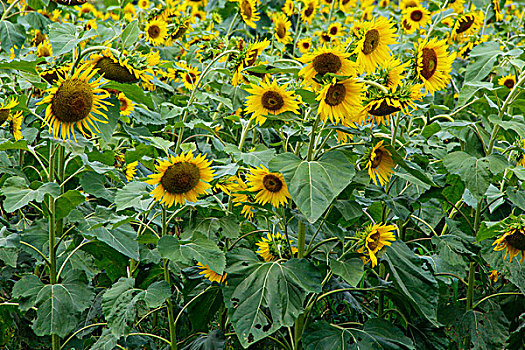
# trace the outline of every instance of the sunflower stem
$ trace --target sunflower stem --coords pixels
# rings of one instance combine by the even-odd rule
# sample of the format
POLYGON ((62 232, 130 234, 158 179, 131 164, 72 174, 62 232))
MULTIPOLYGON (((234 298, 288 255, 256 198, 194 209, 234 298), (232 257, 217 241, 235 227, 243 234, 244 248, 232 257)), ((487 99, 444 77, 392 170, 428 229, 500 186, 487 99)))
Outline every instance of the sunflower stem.
MULTIPOLYGON (((378 300, 378 313, 377 311, 379 318, 384 312, 384 293, 378 292, 379 297, 378 300)), ((380 264, 379 267, 379 276, 383 279, 385 278, 386 272, 384 264, 380 264)))
MULTIPOLYGON (((173 304, 172 299, 170 294, 167 300, 167 310, 169 326, 170 340, 170 350, 177 350, 176 327, 173 312, 173 304)), ((167 211, 165 207, 166 206, 162 206, 162 229, 161 236, 163 237, 167 235, 167 230, 168 226, 167 219, 167 211)), ((169 259, 164 259, 164 267, 163 265, 164 278, 170 287, 171 288, 170 276, 169 265, 169 259)))
POLYGON ((296 57, 296 48, 298 39, 300 35, 301 29, 301 13, 300 15, 301 7, 301 3, 299 2, 297 17, 296 30, 293 43, 293 52, 292 50, 293 57, 296 57))
POLYGON ((240 12, 236 12, 229 27, 225 37, 226 37, 227 41, 228 40, 230 36, 234 25, 238 17, 239 13, 240 12))
POLYGON ((380 89, 380 90, 386 94, 389 92, 387 88, 380 84, 374 81, 363 79, 358 79, 357 81, 380 89))
POLYGON ((16 0, 5 10, 0 19, 0 21, 1 21, 5 20, 10 11, 20 2, 20 0, 16 0))

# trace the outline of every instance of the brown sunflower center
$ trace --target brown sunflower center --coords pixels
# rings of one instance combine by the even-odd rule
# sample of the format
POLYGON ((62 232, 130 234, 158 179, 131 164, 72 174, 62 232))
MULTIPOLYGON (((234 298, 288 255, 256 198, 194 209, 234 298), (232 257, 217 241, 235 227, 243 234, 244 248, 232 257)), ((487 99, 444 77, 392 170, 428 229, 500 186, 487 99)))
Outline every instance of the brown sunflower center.
POLYGON ((515 230, 513 234, 506 237, 505 239, 508 245, 512 247, 520 250, 525 251, 525 232, 522 230, 515 230))
POLYGON ((120 105, 120 109, 121 113, 122 111, 126 111, 127 107, 128 109, 128 104, 126 99, 121 98, 122 99, 119 99, 120 105))
POLYGON ((471 28, 474 22, 475 17, 471 15, 467 15, 459 19, 459 25, 456 31, 457 34, 460 34, 466 31, 471 28))
POLYGON ((402 25, 405 30, 407 30, 407 31, 412 29, 412 27, 409 22, 405 19, 402 21, 402 25))
POLYGON ((367 31, 364 42, 362 52, 366 55, 372 54, 379 44, 379 34, 378 30, 374 29, 367 31))
POLYGON ((515 83, 516 82, 512 79, 506 79, 504 82, 504 84, 507 88, 512 89, 514 87, 515 83))
POLYGON ((283 39, 286 35, 286 29, 284 23, 278 23, 277 27, 276 28, 276 35, 281 39, 283 39))
POLYGON ((374 158, 372 161, 371 168, 375 169, 376 168, 381 164, 382 159, 384 155, 384 151, 380 149, 376 149, 374 152, 375 157, 374 158))
POLYGON ((330 34, 334 36, 338 34, 338 28, 335 26, 331 26, 329 32, 330 30, 330 34))
POLYGON ((303 49, 308 50, 310 47, 310 43, 308 42, 303 42, 302 45, 303 49))
POLYGON ((325 42, 330 42, 331 40, 330 34, 329 36, 327 33, 323 32, 321 35, 321 37, 324 43, 325 42))
POLYGON ((383 100, 379 106, 374 107, 369 110, 369 113, 375 116, 386 116, 400 111, 399 107, 392 106, 387 103, 387 102, 383 100))
POLYGON ((246 53, 246 57, 245 62, 246 66, 252 66, 256 61, 258 54, 258 50, 251 50, 246 53))
POLYGON ((107 57, 103 57, 98 60, 94 68, 98 68, 100 74, 104 74, 105 79, 116 81, 120 83, 134 83, 138 81, 138 80, 127 67, 121 65, 121 64, 114 62, 111 58, 107 57))
POLYGON ((436 70, 437 66, 437 56, 434 50, 435 49, 424 48, 422 51, 422 63, 421 74, 424 78, 428 80, 429 79, 433 76, 436 70))
POLYGON ((267 91, 262 95, 261 102, 262 104, 265 109, 272 111, 276 111, 280 109, 284 106, 284 100, 282 96, 277 92, 273 91, 267 91))
POLYGON ((0 109, 0 125, 2 125, 8 118, 10 113, 10 109, 0 109))
POLYGON ((263 180, 263 184, 266 190, 270 192, 275 193, 279 192, 282 188, 283 186, 283 182, 276 176, 272 174, 268 174, 264 176, 263 180))
POLYGON ((192 72, 188 72, 185 76, 186 83, 187 82, 192 85, 196 82, 197 78, 196 74, 195 74, 192 72))
POLYGON ((415 22, 419 22, 423 17, 423 12, 420 10, 415 10, 413 11, 412 11, 410 16, 411 20, 415 22))
POLYGON ((38 33, 37 31, 33 40, 33 42, 34 46, 38 46, 41 43, 46 39, 46 37, 42 32, 38 31, 38 33))
POLYGON ((310 17, 313 13, 314 11, 314 7, 313 3, 310 2, 308 5, 309 6, 305 9, 304 14, 306 18, 310 17))
POLYGON ((337 73, 341 69, 342 65, 341 59, 333 53, 324 53, 315 57, 312 63, 314 68, 316 72, 322 75, 329 73, 337 73))
POLYGON ((343 0, 342 3, 342 5, 345 5, 349 3, 351 1, 349 0, 343 0))
POLYGON ((325 98, 325 102, 329 105, 332 106, 336 106, 340 104, 344 101, 346 94, 346 89, 344 85, 342 84, 337 84, 330 86, 328 90, 325 98))
POLYGON ((167 169, 161 179, 161 184, 166 191, 172 194, 183 194, 195 188, 200 180, 200 172, 198 167, 194 164, 187 162, 180 162, 172 165, 167 169))
POLYGON ((379 232, 376 231, 376 232, 367 237, 372 239, 372 241, 367 241, 367 246, 370 251, 374 251, 375 252, 379 244, 380 236, 379 232))
POLYGON ((51 109, 54 115, 60 122, 69 123, 74 123, 88 117, 92 109, 93 103, 93 93, 91 85, 83 80, 75 79, 69 79, 64 81, 60 87, 57 90, 51 102, 51 109))
POLYGON ((241 10, 244 17, 248 20, 250 20, 252 17, 252 11, 251 4, 248 2, 250 1, 243 0, 241 4, 241 10))
POLYGON ((157 39, 160 35, 161 30, 159 26, 155 24, 153 25, 151 25, 148 29, 148 36, 153 39, 157 39))

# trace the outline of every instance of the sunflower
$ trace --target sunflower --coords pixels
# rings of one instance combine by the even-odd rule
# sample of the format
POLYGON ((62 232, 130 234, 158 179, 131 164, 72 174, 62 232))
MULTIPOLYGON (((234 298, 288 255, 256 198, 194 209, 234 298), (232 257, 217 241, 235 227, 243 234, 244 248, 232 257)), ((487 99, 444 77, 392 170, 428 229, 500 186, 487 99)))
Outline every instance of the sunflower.
POLYGON ((494 270, 490 270, 490 274, 489 277, 495 284, 498 280, 499 278, 499 272, 497 270, 493 269, 494 270))
POLYGON ((512 262, 513 258, 521 253, 521 257, 520 261, 522 264, 525 259, 525 227, 522 216, 514 219, 514 222, 510 223, 504 231, 504 234, 499 238, 494 241, 493 246, 495 244, 494 251, 501 251, 506 249, 504 259, 506 259, 508 254, 510 262, 512 262))
POLYGON ((327 44, 332 42, 332 36, 331 36, 325 31, 318 31, 314 33, 319 36, 319 42, 323 45, 327 44))
POLYGON ((512 89, 516 83, 516 79, 515 75, 506 75, 508 76, 504 76, 499 79, 498 82, 499 85, 507 87, 508 89, 512 89))
POLYGON ((75 125, 84 136, 88 137, 93 134, 92 127, 96 132, 100 132, 94 122, 95 121, 106 123, 105 120, 101 120, 94 116, 96 113, 104 119, 108 118, 102 110, 107 110, 106 106, 112 104, 105 100, 110 95, 106 90, 99 88, 103 85, 101 76, 95 80, 91 81, 97 70, 93 68, 90 63, 85 63, 77 69, 73 75, 66 74, 58 77, 57 86, 45 91, 49 94, 36 104, 39 105, 48 103, 45 114, 45 121, 49 126, 49 133, 53 132, 54 137, 61 135, 62 139, 70 139, 71 134, 76 139, 74 128, 75 125), (83 129, 86 128, 87 132, 83 129))
POLYGON ((118 95, 118 99, 120 103, 120 111, 121 115, 127 116, 131 115, 130 114, 134 109, 134 103, 128 98, 126 96, 122 91, 118 95))
POLYGON ((356 62, 360 73, 365 72, 369 73, 374 71, 377 66, 382 64, 391 59, 389 44, 397 44, 395 30, 391 21, 383 17, 360 24, 362 29, 359 32, 357 45, 354 51, 357 56, 356 62))
POLYGON ((318 74, 323 76, 327 73, 331 73, 346 76, 350 76, 355 74, 355 64, 348 60, 350 54, 345 52, 343 48, 336 46, 337 47, 330 48, 323 46, 322 48, 316 49, 313 53, 304 55, 298 59, 300 62, 308 64, 299 71, 299 75, 303 77, 306 83, 314 83, 313 78, 318 74))
POLYGON ((18 100, 16 97, 12 97, 8 99, 10 100, 5 101, 5 104, 3 101, 0 105, 0 125, 1 125, 6 121, 9 119, 10 115, 12 109, 18 105, 18 100))
POLYGON ((382 248, 386 246, 390 246, 392 242, 396 240, 394 233, 396 226, 392 225, 385 225, 380 223, 378 224, 371 224, 365 228, 365 231, 361 234, 362 238, 362 242, 363 246, 357 250, 365 255, 369 257, 372 262, 372 267, 375 267, 377 264, 377 254, 382 248))
POLYGON ((339 3, 339 8, 342 12, 347 13, 348 13, 353 9, 357 7, 357 0, 340 0, 339 3))
POLYGON ((306 39, 302 39, 297 42, 297 46, 300 52, 304 54, 309 52, 312 45, 312 41, 311 38, 304 38, 306 39))
POLYGON ((232 83, 234 86, 238 85, 242 78, 244 82, 241 72, 246 68, 252 66, 255 64, 259 56, 262 52, 271 42, 265 39, 260 42, 256 41, 248 46, 244 52, 242 58, 241 62, 237 66, 232 79, 232 83))
POLYGON ((145 28, 145 32, 147 41, 151 43, 152 45, 157 46, 164 44, 167 34, 168 34, 167 29, 167 23, 161 19, 153 19, 149 21, 145 28))
POLYGON ((395 165, 391 155, 390 151, 386 149, 383 145, 383 140, 375 145, 370 151, 367 157, 366 164, 370 178, 378 186, 383 186, 389 181, 390 177, 393 173, 393 169, 395 165))
POLYGON ((401 82, 405 77, 404 73, 405 69, 409 66, 409 62, 403 63, 398 59, 396 58, 387 62, 382 68, 383 74, 385 81, 385 85, 391 90, 395 90, 399 85, 400 87, 401 82))
POLYGON ((207 2, 207 0, 187 0, 189 1, 185 1, 185 3, 195 9, 197 9, 200 7, 206 6, 207 2))
POLYGON ((455 13, 462 13, 464 9, 464 6, 465 0, 452 0, 448 2, 448 4, 449 8, 453 9, 455 13))
POLYGON ((242 215, 250 221, 254 214, 252 205, 246 204, 251 202, 250 197, 245 193, 250 190, 247 185, 239 176, 235 176, 233 180, 237 181, 230 186, 232 199, 234 206, 243 206, 241 210, 242 215))
POLYGON ((263 258, 265 262, 273 261, 276 257, 283 258, 290 258, 298 252, 297 248, 290 245, 294 242, 291 240, 287 241, 285 236, 278 233, 272 234, 268 233, 266 237, 262 236, 260 241, 256 243, 259 249, 255 252, 263 258))
POLYGON ((23 121, 23 113, 22 111, 18 111, 9 117, 9 128, 15 139, 15 141, 21 140, 23 137, 21 132, 21 128, 23 121))
POLYGON ((38 45, 36 55, 39 57, 51 57, 53 56, 53 52, 52 47, 49 41, 47 39, 43 41, 38 45))
POLYGON ((212 282, 215 282, 221 284, 226 281, 227 276, 227 272, 222 275, 215 272, 209 268, 208 264, 204 265, 202 263, 198 262, 197 262, 197 267, 201 270, 203 270, 198 274, 200 275, 204 275, 205 278, 212 282))
POLYGON ((465 41, 468 37, 475 36, 483 24, 484 20, 484 14, 480 11, 475 11, 477 12, 472 12, 459 16, 454 23, 451 34, 450 39, 458 42, 465 41))
POLYGON ((212 186, 208 184, 213 178, 214 173, 210 167, 211 161, 207 160, 204 155, 201 154, 196 157, 190 152, 186 154, 182 153, 176 157, 170 155, 169 160, 159 160, 159 164, 156 167, 157 173, 149 175, 149 179, 144 182, 153 185, 157 185, 151 193, 156 200, 170 208, 174 204, 184 205, 186 201, 192 202, 196 202, 198 196, 205 194, 207 189, 212 186))
POLYGON ((94 68, 98 69, 98 73, 103 75, 105 79, 115 81, 121 83, 134 83, 139 81, 143 72, 140 70, 136 69, 128 63, 129 59, 116 58, 108 47, 107 48, 99 53, 92 55, 91 60, 94 68))
POLYGON ((340 123, 347 122, 355 122, 360 120, 359 113, 362 103, 362 97, 364 89, 364 85, 353 78, 338 81, 334 78, 331 83, 325 85, 319 93, 318 97, 315 99, 319 101, 318 113, 323 121, 329 118, 334 125, 340 123))
POLYGON ((446 44, 444 39, 439 41, 435 38, 429 41, 421 39, 419 41, 416 45, 417 59, 417 65, 416 70, 418 78, 421 79, 428 93, 434 95, 435 91, 441 90, 447 86, 451 79, 450 73, 452 69, 452 63, 456 57, 456 53, 447 53, 448 46, 446 44))
POLYGON ((252 95, 246 97, 245 106, 245 113, 253 113, 251 119, 255 118, 257 123, 261 126, 266 120, 265 115, 271 114, 276 115, 289 111, 299 115, 299 102, 293 92, 289 91, 286 91, 288 84, 278 84, 275 79, 271 84, 267 81, 261 81, 259 85, 255 83, 250 85, 250 88, 245 90, 252 95))
POLYGON ((294 1, 292 0, 286 0, 282 8, 282 12, 287 16, 289 17, 293 15, 294 13, 295 6, 294 5, 294 1))
POLYGON ((150 5, 149 2, 149 0, 138 0, 138 4, 139 8, 143 9, 144 10, 148 9, 150 5))
POLYGON ((200 75, 200 71, 196 68, 189 65, 184 62, 177 62, 177 66, 181 68, 181 70, 174 70, 178 73, 179 77, 178 81, 183 82, 184 86, 189 90, 193 90, 197 82, 200 75))
POLYGON ((33 39, 31 40, 31 44, 36 47, 41 43, 47 40, 47 36, 39 30, 35 30, 34 32, 33 30, 33 39))
POLYGON ((429 11, 425 7, 421 6, 414 7, 410 7, 403 11, 403 18, 404 28, 409 34, 420 28, 423 28, 429 24, 431 20, 431 16, 429 11))
POLYGON ((292 40, 292 38, 289 31, 291 27, 291 23, 288 19, 285 14, 281 13, 276 13, 272 18, 274 25, 274 32, 276 40, 281 43, 286 44, 290 43, 292 40))
POLYGON ((246 25, 252 28, 256 29, 256 23, 260 18, 259 14, 256 9, 256 0, 238 0, 239 5, 239 9, 242 19, 246 25))
POLYGON ((254 201, 263 205, 269 203, 276 208, 287 203, 289 198, 291 198, 284 178, 281 173, 271 173, 265 166, 261 165, 260 168, 250 168, 251 173, 246 176, 247 182, 248 190, 253 192, 258 191, 254 201))
POLYGON ((400 4, 399 5, 400 9, 403 10, 407 9, 407 8, 420 6, 420 4, 418 0, 401 0, 400 4))
POLYGON ((303 0, 303 7, 301 11, 301 20, 306 23, 311 24, 312 21, 315 16, 317 10, 319 5, 317 0, 303 0))
POLYGON ((327 34, 332 37, 336 37, 345 34, 343 33, 344 27, 338 22, 334 22, 329 25, 327 30, 327 34))
POLYGON ((134 162, 127 164, 126 165, 125 173, 126 179, 128 182, 133 180, 137 171, 136 167, 138 166, 138 161, 134 161, 134 162))

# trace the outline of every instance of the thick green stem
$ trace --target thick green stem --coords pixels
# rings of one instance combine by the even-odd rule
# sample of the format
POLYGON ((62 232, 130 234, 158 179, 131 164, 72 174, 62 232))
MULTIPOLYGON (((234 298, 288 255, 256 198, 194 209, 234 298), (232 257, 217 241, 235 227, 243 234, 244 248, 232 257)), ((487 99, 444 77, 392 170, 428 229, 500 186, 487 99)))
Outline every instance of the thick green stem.
POLYGON ((300 221, 299 220, 298 229, 298 258, 300 259, 304 257, 305 253, 305 236, 306 228, 304 222, 300 221))
MULTIPOLYGON (((170 338, 170 350, 177 350, 177 346, 176 331, 175 323, 173 311, 173 304, 172 300, 171 295, 167 300, 167 310, 169 326, 170 338)), ((162 236, 166 236, 167 232, 167 214, 166 209, 163 205, 162 210, 162 236)), ((169 259, 164 259, 164 276, 165 280, 171 288, 170 276, 169 265, 169 259)))
MULTIPOLYGON (((49 207, 49 224, 48 228, 49 242, 49 272, 50 284, 53 285, 57 283, 56 256, 56 222, 55 199, 51 196, 49 196, 48 209, 49 207)), ((56 147, 62 147, 50 144, 49 153, 49 179, 48 177, 49 182, 55 182, 56 180, 55 174, 56 152, 57 151, 56 147)), ((60 339, 56 334, 52 334, 52 349, 56 350, 60 349, 60 339)))
MULTIPOLYGON (((380 292, 379 291, 378 308, 378 315, 380 318, 382 314, 383 316, 384 310, 384 293, 380 292)), ((382 263, 379 267, 379 276, 382 278, 380 279, 384 279, 386 274, 385 266, 382 263)))

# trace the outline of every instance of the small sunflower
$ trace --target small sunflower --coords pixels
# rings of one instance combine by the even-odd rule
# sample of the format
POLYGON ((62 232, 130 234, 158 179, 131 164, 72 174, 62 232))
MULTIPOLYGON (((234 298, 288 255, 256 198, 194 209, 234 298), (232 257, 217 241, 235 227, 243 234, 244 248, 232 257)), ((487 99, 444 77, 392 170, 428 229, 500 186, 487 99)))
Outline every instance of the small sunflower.
POLYGON ((167 28, 167 23, 161 19, 153 19, 149 21, 145 28, 145 32, 147 41, 153 45, 158 46, 164 44, 168 33, 167 28))
POLYGON ((266 115, 277 115, 289 111, 299 115, 299 102, 293 92, 285 90, 289 84, 277 84, 276 79, 271 83, 265 81, 261 81, 260 84, 252 84, 246 91, 252 95, 246 97, 245 106, 245 113, 253 113, 251 119, 255 119, 261 126, 266 120, 266 115))
POLYGON ((265 48, 269 46, 270 42, 266 39, 260 41, 256 41, 250 44, 244 51, 240 61, 234 72, 232 80, 232 84, 235 86, 239 84, 240 82, 245 80, 241 73, 245 68, 253 66, 256 62, 259 56, 265 48))
POLYGON ((272 18, 274 25, 274 32, 276 40, 281 43, 286 44, 290 43, 292 40, 292 38, 289 31, 291 27, 291 23, 288 19, 285 14, 281 13, 276 13, 272 18))
POLYGON ((144 182, 153 185, 157 185, 151 193, 156 200, 164 204, 168 207, 179 204, 184 205, 186 201, 193 202, 197 201, 198 196, 205 194, 207 189, 212 186, 208 184, 213 178, 214 173, 210 167, 211 161, 207 160, 205 156, 201 154, 196 157, 190 152, 186 154, 182 153, 176 157, 170 155, 169 160, 159 160, 159 164, 156 167, 157 173, 149 175, 149 179, 144 182))
POLYGON ((521 257, 520 261, 522 264, 525 259, 525 225, 523 217, 514 218, 512 223, 508 224, 504 231, 503 235, 494 241, 493 246, 495 244, 494 251, 501 251, 506 249, 504 259, 506 259, 508 254, 510 262, 512 262, 513 258, 517 256, 521 253, 521 257))
POLYGON ((11 97, 6 101, 1 103, 0 106, 0 125, 1 125, 6 121, 9 119, 11 112, 12 109, 18 105, 18 99, 15 97, 11 97))
POLYGON ((139 8, 140 8, 144 10, 148 9, 150 5, 149 0, 138 0, 138 4, 139 8))
POLYGON ((235 176, 234 179, 236 182, 231 185, 230 187, 232 199, 234 206, 243 206, 241 210, 242 215, 249 220, 254 216, 253 206, 246 204, 252 202, 251 198, 245 193, 250 190, 247 185, 239 176, 235 176))
POLYGON ((105 79, 115 81, 121 83, 134 83, 139 81, 142 75, 142 71, 134 68, 129 62, 129 59, 116 58, 110 49, 107 48, 100 52, 91 56, 91 61, 95 68, 98 69, 98 73, 103 75, 105 79))
POLYGON ((238 0, 239 5, 239 9, 242 19, 246 25, 252 28, 256 29, 256 24, 255 22, 259 21, 260 17, 257 11, 256 6, 256 0, 238 0))
POLYGON ((118 95, 118 99, 120 103, 120 111, 121 115, 127 116, 131 115, 130 114, 134 109, 134 105, 133 101, 126 97, 126 95, 122 92, 121 91, 118 95))
POLYGON ((417 75, 422 81, 428 93, 434 95, 435 92, 444 88, 448 85, 451 79, 450 73, 452 69, 452 64, 457 54, 447 52, 448 47, 444 40, 437 41, 435 38, 429 41, 420 39, 416 45, 417 59, 417 65, 416 69, 417 75))
POLYGON ((354 51, 357 56, 356 62, 360 73, 365 72, 370 73, 374 71, 376 67, 381 65, 391 59, 391 52, 388 45, 395 44, 397 43, 395 30, 391 21, 383 17, 378 18, 361 24, 361 28, 359 32, 357 45, 354 51))
POLYGON ((301 21, 311 24, 312 21, 315 16, 316 13, 319 5, 317 0, 303 0, 303 6, 301 12, 301 21))
POLYGON ((314 77, 318 74, 322 76, 328 73, 338 74, 344 76, 350 76, 355 74, 355 64, 348 60, 350 54, 345 52, 343 48, 339 47, 328 48, 327 46, 323 46, 322 48, 316 49, 313 53, 304 55, 298 59, 300 62, 308 64, 299 71, 299 75, 304 78, 305 82, 309 83, 313 82, 314 77))
POLYGON ((420 6, 420 4, 418 0, 401 0, 399 6, 401 10, 404 10, 408 8, 420 6))
POLYGON ((506 75, 508 76, 504 76, 499 79, 498 82, 499 85, 507 87, 508 89, 512 89, 515 85, 516 83, 516 79, 515 75, 506 75))
POLYGON ((9 128, 15 139, 15 141, 21 140, 23 137, 21 132, 21 128, 23 121, 23 113, 22 111, 18 111, 9 117, 9 128))
POLYGON ((209 268, 208 264, 204 265, 202 263, 198 262, 197 263, 197 267, 202 271, 198 273, 201 275, 204 275, 205 278, 212 282, 215 282, 221 284, 223 283, 228 284, 225 281, 227 277, 227 273, 222 274, 222 275, 215 272, 209 268))
POLYGON ((196 68, 189 65, 183 62, 178 62, 177 64, 182 70, 180 74, 180 76, 179 81, 183 82, 184 86, 189 90, 193 90, 193 89, 197 82, 200 75, 200 71, 196 68))
POLYGON ((470 37, 475 36, 483 24, 484 20, 484 14, 480 11, 475 11, 459 16, 456 20, 452 29, 450 39, 459 42, 464 41, 470 37))
POLYGON ((375 267, 377 264, 377 254, 382 248, 386 246, 390 246, 392 242, 396 240, 394 232, 396 230, 396 226, 392 225, 387 225, 379 223, 380 224, 371 224, 365 228, 365 231, 361 235, 363 238, 363 246, 357 250, 362 253, 369 258, 372 262, 372 267, 375 267))
POLYGON ((90 63, 85 63, 77 69, 73 75, 66 74, 64 77, 58 76, 57 86, 45 91, 49 94, 36 105, 49 104, 45 113, 45 121, 49 126, 49 133, 53 133, 54 137, 61 135, 62 139, 70 139, 71 134, 76 139, 74 128, 75 125, 83 135, 87 137, 94 134, 92 128, 97 132, 99 131, 94 121, 106 123, 106 120, 101 120, 94 116, 97 114, 104 119, 108 118, 102 110, 107 110, 106 106, 112 104, 105 100, 110 96, 106 90, 99 88, 103 85, 101 76, 95 80, 91 81, 96 72, 90 63))
POLYGON ((39 57, 51 57, 53 56, 53 52, 52 47, 50 41, 46 39, 46 40, 43 41, 38 45, 36 55, 39 57))
POLYGON ((340 123, 357 122, 360 120, 360 114, 364 85, 353 78, 338 81, 334 78, 331 83, 325 85, 320 92, 316 99, 319 101, 318 113, 323 121, 329 119, 335 125, 340 123))
POLYGON ((134 162, 127 164, 126 165, 125 173, 126 179, 128 182, 133 180, 137 171, 136 167, 138 166, 138 161, 134 161, 134 162))
POLYGON ((395 90, 399 85, 400 87, 401 82, 405 77, 404 73, 406 68, 409 66, 409 62, 403 63, 398 59, 396 58, 387 62, 382 68, 384 75, 385 81, 385 85, 391 90, 395 90))
POLYGON ((334 22, 329 25, 327 30, 327 34, 332 37, 336 37, 344 34, 344 27, 338 22, 334 22))
POLYGON ((339 9, 346 14, 347 13, 348 13, 353 9, 357 7, 357 0, 340 0, 339 3, 339 9))
POLYGON ((291 240, 286 241, 286 237, 278 233, 272 234, 268 233, 266 237, 262 236, 260 241, 256 243, 259 249, 255 252, 263 258, 265 262, 273 261, 276 257, 283 258, 290 258, 294 256, 299 250, 295 247, 290 245, 294 242, 291 240))
POLYGON ((393 169, 395 165, 391 155, 390 151, 386 149, 383 145, 383 140, 375 145, 369 153, 366 164, 370 178, 377 186, 381 185, 382 186, 389 182, 390 178, 393 173, 393 169))
POLYGON ((304 54, 309 52, 312 46, 312 42, 311 38, 304 38, 306 39, 302 39, 297 42, 297 46, 300 52, 304 54))
POLYGON ((294 13, 295 6, 294 5, 294 0, 286 0, 282 8, 282 12, 287 16, 289 17, 293 15, 294 13))
POLYGON ((431 15, 429 11, 425 7, 421 6, 414 7, 410 7, 403 11, 403 21, 406 21, 405 29, 408 33, 412 33, 419 28, 423 28, 429 24, 431 20, 431 15))
POLYGON ((38 45, 46 40, 47 40, 47 36, 39 30, 35 30, 33 33, 33 39, 31 40, 31 44, 36 47, 38 47, 38 45))
POLYGON ((247 184, 249 188, 249 191, 258 192, 254 200, 262 205, 269 203, 276 208, 277 208, 288 203, 288 198, 291 198, 285 181, 283 175, 279 173, 271 173, 265 166, 261 165, 260 168, 251 168, 251 173, 246 176, 247 184))

